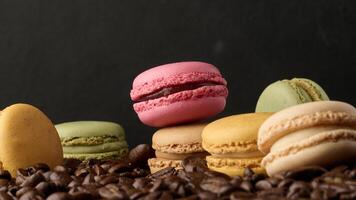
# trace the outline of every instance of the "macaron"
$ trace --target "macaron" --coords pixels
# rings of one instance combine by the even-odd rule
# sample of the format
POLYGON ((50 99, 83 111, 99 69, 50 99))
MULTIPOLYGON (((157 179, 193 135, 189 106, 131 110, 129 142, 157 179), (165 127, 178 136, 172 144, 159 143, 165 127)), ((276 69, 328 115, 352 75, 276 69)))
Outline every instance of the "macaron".
POLYGON ((303 78, 294 78, 290 80, 283 80, 275 82, 271 84, 263 91, 258 100, 256 107, 256 112, 276 112, 288 107, 300 104, 309 102, 318 101, 329 100, 329 98, 324 90, 318 84, 311 80, 303 78))
POLYGON ((202 131, 206 124, 191 124, 185 125, 162 128, 155 132, 152 138, 152 146, 155 150, 156 158, 152 158, 148 160, 148 164, 152 173, 156 172, 164 168, 169 167, 173 167, 177 169, 183 168, 181 164, 183 159, 190 156, 198 156, 205 157, 207 154, 202 147, 201 142, 201 135, 202 131))
POLYGON ((111 122, 99 121, 77 121, 73 122, 69 122, 58 124, 55 126, 59 134, 65 158, 73 158, 86 161, 90 159, 97 159, 101 160, 112 159, 118 159, 123 157, 127 155, 128 151, 128 147, 127 143, 125 139, 125 133, 123 128, 119 124, 111 122))
POLYGON ((307 166, 318 165, 325 166, 343 163, 353 162, 356 158, 356 109, 351 105, 343 102, 335 101, 317 101, 293 106, 276 113, 265 121, 259 130, 258 137, 258 147, 263 153, 268 153, 262 161, 262 165, 265 167, 268 174, 273 175, 281 171, 293 169, 303 166, 307 166))
POLYGON ((242 175, 245 168, 248 167, 252 169, 255 173, 265 173, 264 169, 260 164, 264 154, 257 149, 257 134, 260 126, 272 113, 250 113, 246 114, 235 115, 219 119, 207 125, 202 132, 202 147, 212 155, 206 157, 208 167, 212 170, 227 174, 227 175, 232 176, 242 175))
POLYGON ((0 156, 1 168, 9 171, 14 177, 18 168, 22 168, 39 163, 44 163, 52 168, 63 163, 63 157, 62 150, 59 136, 53 124, 44 113, 35 107, 27 104, 14 104, 0 111, 0 156))
POLYGON ((134 103, 133 107, 139 118, 144 124, 155 127, 162 127, 175 125, 187 122, 191 122, 208 118, 219 113, 224 109, 228 92, 226 80, 222 76, 219 70, 214 66, 210 64, 202 62, 178 62, 164 65, 152 68, 140 74, 134 79, 130 96, 134 103))

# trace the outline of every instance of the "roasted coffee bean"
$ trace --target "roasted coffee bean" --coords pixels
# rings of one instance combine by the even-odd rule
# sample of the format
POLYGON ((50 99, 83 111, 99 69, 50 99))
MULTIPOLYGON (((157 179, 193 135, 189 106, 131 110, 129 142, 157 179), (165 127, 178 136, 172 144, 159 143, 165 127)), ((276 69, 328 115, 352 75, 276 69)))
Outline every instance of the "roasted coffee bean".
POLYGON ((34 187, 39 183, 43 181, 45 181, 45 177, 41 174, 43 173, 39 171, 34 174, 28 177, 24 180, 20 186, 23 187, 28 187, 26 186, 33 187, 34 187))
POLYGON ((247 167, 244 169, 244 171, 243 175, 248 177, 252 177, 255 173, 254 172, 251 168, 247 167))
POLYGON ((27 187, 23 187, 18 190, 17 189, 16 196, 18 197, 22 196, 24 194, 29 191, 32 191, 33 190, 32 187, 26 186, 27 187))
POLYGON ((232 200, 246 200, 251 199, 255 197, 255 195, 251 193, 239 191, 235 192, 233 192, 230 196, 229 198, 232 200))
POLYGON ((99 181, 99 184, 104 185, 111 183, 118 183, 119 181, 119 177, 110 175, 103 178, 103 179, 99 181))
POLYGON ((244 191, 251 192, 254 190, 253 185, 250 183, 252 182, 244 181, 239 185, 239 188, 243 189, 244 191))
POLYGON ((120 162, 111 167, 108 171, 110 173, 121 173, 127 171, 131 169, 129 163, 124 162, 120 162))
POLYGON ((154 173, 149 175, 148 178, 154 179, 159 178, 164 178, 168 176, 173 175, 175 172, 175 168, 171 167, 166 167, 168 168, 165 168, 154 173))
POLYGON ((73 200, 91 200, 95 198, 89 193, 83 192, 74 192, 76 193, 72 193, 70 194, 73 200))
POLYGON ((52 187, 51 183, 45 182, 40 182, 39 185, 38 183, 36 187, 35 187, 38 192, 43 196, 47 196, 51 194, 53 191, 53 185, 52 187))
POLYGON ((261 191, 260 190, 257 194, 258 197, 262 199, 280 199, 285 196, 285 192, 283 188, 272 188, 270 189, 261 191))
POLYGON ((356 191, 351 192, 353 193, 345 194, 341 194, 340 196, 340 200, 347 200, 345 199, 350 200, 355 200, 356 198, 356 191))
POLYGON ((212 178, 207 178, 203 180, 200 184, 200 187, 205 190, 208 191, 210 191, 219 195, 221 195, 233 190, 234 188, 227 180, 221 177, 216 177, 212 178))
POLYGON ((1 191, 0 194, 0 200, 12 200, 13 198, 5 192, 1 191))
POLYGON ((72 200, 73 198, 68 194, 64 192, 57 192, 52 194, 45 200, 72 200))
POLYGON ((11 180, 11 178, 12 178, 10 173, 9 172, 9 171, 1 169, 0 170, 0 179, 11 180))
POLYGON ((277 187, 280 188, 289 188, 290 186, 294 181, 295 180, 289 179, 284 179, 279 182, 277 187))
POLYGON ((183 158, 182 165, 183 167, 186 172, 204 172, 208 170, 207 165, 207 163, 205 159, 200 156, 191 156, 184 159, 183 158))
POLYGON ((148 184, 150 181, 150 179, 148 178, 137 178, 133 181, 135 182, 132 184, 134 188, 138 189, 143 188, 145 188, 148 184))
POLYGON ((118 199, 122 199, 127 198, 124 192, 120 190, 118 186, 111 184, 109 184, 104 187, 102 187, 99 189, 99 193, 102 198, 114 200, 118 199))
POLYGON ((53 171, 58 172, 64 172, 68 173, 67 169, 68 171, 68 169, 62 165, 58 165, 54 167, 53 170, 53 171))
POLYGON ((88 174, 84 179, 82 183, 84 185, 86 185, 91 184, 95 182, 93 174, 88 174))
POLYGON ((156 192, 152 192, 147 194, 142 198, 145 200, 155 200, 159 199, 159 196, 163 193, 160 191, 154 191, 156 192))
POLYGON ((311 188, 306 182, 302 181, 297 181, 290 185, 289 190, 287 196, 287 198, 293 199, 302 198, 306 198, 310 196, 311 188))
POLYGON ((68 173, 64 172, 53 172, 50 176, 50 181, 51 181, 57 184, 58 185, 63 185, 65 186, 69 184, 72 180, 72 179, 69 175, 68 173))
POLYGON ((84 177, 88 175, 91 171, 90 169, 86 168, 77 168, 79 169, 75 170, 74 175, 77 177, 84 177))
POLYGON ((5 186, 7 186, 9 182, 9 180, 5 179, 0 179, 0 187, 5 186))
POLYGON ((272 188, 272 184, 268 181, 266 180, 262 180, 258 181, 255 185, 255 188, 258 190, 267 190, 272 188))
POLYGON ((152 145, 145 144, 141 144, 135 147, 136 148, 131 149, 128 155, 128 158, 132 165, 136 167, 143 167, 147 166, 147 160, 150 158, 156 157, 153 149, 151 146, 152 145))
POLYGON ((44 199, 37 191, 33 190, 29 190, 20 197, 19 200, 44 200, 44 199))
POLYGON ((97 164, 95 166, 94 164, 93 170, 94 168, 94 173, 99 176, 100 176, 106 173, 104 169, 97 164))
POLYGON ((285 174, 284 178, 288 178, 296 180, 305 181, 310 181, 316 177, 317 177, 325 173, 326 171, 324 168, 315 166, 311 166, 313 167, 306 167, 300 168, 296 170, 290 171, 285 174))

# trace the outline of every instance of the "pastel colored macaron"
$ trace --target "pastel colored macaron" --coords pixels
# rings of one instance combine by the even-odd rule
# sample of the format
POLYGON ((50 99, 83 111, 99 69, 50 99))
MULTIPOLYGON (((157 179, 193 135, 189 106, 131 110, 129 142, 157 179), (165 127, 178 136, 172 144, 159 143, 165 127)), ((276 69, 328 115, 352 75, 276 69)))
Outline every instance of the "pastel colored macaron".
POLYGON ((54 126, 44 113, 32 106, 27 104, 15 104, 6 108, 0 112, 0 161, 2 165, 1 168, 9 171, 14 177, 18 168, 22 168, 39 163, 45 163, 52 168, 63 163, 63 157, 62 150, 58 134, 54 126))
POLYGON ((188 125, 184 125, 172 127, 163 128, 155 132, 152 138, 152 146, 155 150, 156 158, 152 158, 148 160, 148 164, 152 173, 153 173, 167 167, 174 167, 178 169, 182 167, 181 163, 184 158, 191 156, 200 156, 205 157, 207 153, 203 150, 201 143, 201 135, 202 131, 206 124, 190 124, 188 125))
POLYGON ((296 105, 309 102, 316 101, 329 100, 329 98, 325 92, 318 84, 311 80, 303 78, 294 78, 290 80, 283 80, 275 82, 271 84, 263 91, 258 100, 256 107, 256 112, 276 112, 285 108, 296 105))
POLYGON ((202 135, 202 147, 212 155, 206 158, 209 169, 216 171, 232 176, 242 175, 245 168, 248 167, 257 173, 263 173, 265 172, 260 163, 264 155, 264 154, 257 149, 257 134, 260 126, 272 113, 250 113, 248 114, 234 115, 217 120, 207 125, 204 129, 202 135))
POLYGON ((58 124, 55 126, 58 131, 61 141, 65 158, 73 158, 81 160, 98 159, 102 160, 105 159, 118 159, 122 157, 127 155, 128 151, 128 146, 125 137, 124 129, 117 123, 101 121, 76 121, 74 122, 69 122, 58 124))
POLYGON ((134 103, 133 107, 139 118, 144 124, 155 127, 161 127, 200 120, 216 115, 224 109, 228 92, 226 85, 227 83, 217 68, 210 64, 202 62, 178 62, 164 65, 152 68, 140 74, 134 79, 130 96, 134 103))
POLYGON ((343 163, 353 162, 356 158, 356 109, 351 105, 343 102, 333 101, 320 101, 302 104, 287 108, 281 111, 276 113, 264 122, 259 131, 258 142, 258 146, 261 151, 269 154, 263 159, 262 164, 270 176, 279 172, 304 166, 318 165, 325 166, 343 163))

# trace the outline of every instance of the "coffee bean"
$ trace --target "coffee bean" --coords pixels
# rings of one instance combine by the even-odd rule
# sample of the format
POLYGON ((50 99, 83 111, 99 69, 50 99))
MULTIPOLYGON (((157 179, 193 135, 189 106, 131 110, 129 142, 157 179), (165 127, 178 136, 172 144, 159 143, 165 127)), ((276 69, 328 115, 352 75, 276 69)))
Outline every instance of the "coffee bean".
POLYGON ((205 190, 208 191, 210 191, 219 195, 221 195, 233 190, 234 188, 227 180, 221 177, 216 177, 212 178, 207 178, 203 180, 200 184, 200 187, 205 190))
POLYGON ((250 183, 252 182, 244 181, 240 184, 239 188, 240 188, 247 192, 252 192, 254 189, 252 184, 250 183))
POLYGON ((131 169, 129 163, 124 162, 120 162, 111 167, 108 171, 110 173, 121 173, 127 171, 131 169))
POLYGON ((91 184, 95 182, 93 174, 88 174, 84 179, 82 183, 84 185, 86 185, 91 184))
POLYGON ((303 181, 295 181, 289 188, 289 192, 288 190, 287 198, 293 199, 298 198, 304 198, 309 197, 311 190, 310 186, 305 182, 303 181))
POLYGON ((53 171, 58 172, 68 172, 67 169, 69 168, 67 168, 62 165, 58 165, 54 167, 53 170, 53 171))
POLYGON ((33 190, 29 190, 20 197, 19 200, 44 200, 44 199, 37 191, 33 190))
POLYGON ((72 200, 72 197, 68 194, 64 192, 57 192, 52 194, 45 200, 72 200))
POLYGON ((95 165, 94 165, 93 169, 94 167, 94 173, 99 176, 100 176, 106 173, 104 169, 97 164, 95 165))
POLYGON ((115 183, 119 182, 119 177, 110 175, 103 178, 103 179, 99 181, 99 184, 104 185, 106 185, 110 183, 115 183))
POLYGON ((248 177, 252 177, 255 173, 254 172, 251 168, 247 167, 244 169, 244 171, 243 175, 248 177))
POLYGON ((32 187, 25 186, 27 187, 23 187, 18 190, 17 189, 16 196, 18 197, 22 196, 24 194, 29 191, 32 191, 33 190, 32 187))
POLYGON ((255 185, 255 188, 258 190, 267 190, 272 188, 272 184, 268 181, 266 180, 262 180, 258 181, 255 185))
POLYGON ((354 192, 347 194, 341 194, 340 196, 340 200, 347 200, 345 199, 350 200, 355 200, 356 198, 356 193, 354 190, 354 192))
POLYGON ((143 167, 147 166, 147 161, 150 157, 151 158, 155 157, 154 151, 151 145, 145 144, 141 144, 135 147, 136 148, 131 149, 128 155, 128 158, 132 165, 136 167, 143 167))
POLYGON ((12 178, 10 173, 9 172, 9 171, 1 169, 0 170, 0 179, 11 180, 11 178, 12 178))
POLYGON ((134 188, 138 189, 143 188, 145 188, 150 181, 150 179, 146 178, 137 178, 133 181, 135 182, 132 184, 134 188))
POLYGON ((160 178, 164 178, 168 176, 173 175, 175 172, 175 168, 171 167, 166 167, 168 168, 165 168, 154 173, 149 175, 148 178, 155 179, 160 178))
POLYGON ((70 194, 73 200, 93 200, 94 198, 90 193, 82 192, 74 192, 76 193, 72 193, 70 194))
POLYGON ((55 189, 55 185, 51 184, 53 183, 44 182, 40 182, 40 183, 35 186, 37 187, 35 187, 37 191, 41 194, 43 195, 41 196, 47 196, 51 194, 54 190, 55 189))
POLYGON ((87 176, 90 172, 91 170, 87 168, 77 168, 79 169, 75 170, 74 175, 77 177, 83 177, 87 176))
POLYGON ((12 200, 13 198, 5 192, 1 191, 0 194, 0 200, 12 200))
POLYGON ((159 200, 173 200, 173 196, 169 193, 171 192, 165 191, 163 193, 162 191, 161 197, 160 195, 159 200))
POLYGON ((182 166, 186 172, 204 172, 208 170, 207 165, 207 163, 205 159, 200 156, 192 156, 185 158, 182 162, 182 166))
POLYGON ((255 197, 255 195, 251 193, 239 191, 235 192, 233 192, 230 196, 229 198, 232 200, 246 200, 251 199, 255 197))
POLYGON ((45 181, 45 177, 41 174, 43 173, 39 171, 34 174, 28 177, 24 180, 20 186, 23 187, 28 187, 26 186, 33 187, 34 187, 39 183, 43 181, 45 181))
POLYGON ((281 183, 280 181, 277 187, 280 188, 289 188, 290 186, 294 181, 295 180, 289 179, 283 179, 282 181, 281 179, 281 183))
POLYGON ((61 185, 65 186, 69 184, 72 180, 72 178, 65 172, 53 172, 50 176, 50 181, 51 181, 57 184, 57 185, 61 185))
POLYGON ((124 192, 120 190, 118 186, 111 184, 109 184, 105 186, 100 188, 99 191, 99 193, 102 198, 114 200, 118 199, 122 199, 127 198, 124 192))
POLYGON ((284 178, 288 178, 296 180, 305 181, 309 181, 325 173, 326 171, 324 168, 315 166, 311 166, 313 167, 303 167, 296 170, 290 171, 285 174, 284 178))
POLYGON ((285 193, 283 188, 272 188, 270 189, 261 191, 260 190, 257 194, 258 197, 262 199, 281 199, 285 196, 284 192, 285 193))

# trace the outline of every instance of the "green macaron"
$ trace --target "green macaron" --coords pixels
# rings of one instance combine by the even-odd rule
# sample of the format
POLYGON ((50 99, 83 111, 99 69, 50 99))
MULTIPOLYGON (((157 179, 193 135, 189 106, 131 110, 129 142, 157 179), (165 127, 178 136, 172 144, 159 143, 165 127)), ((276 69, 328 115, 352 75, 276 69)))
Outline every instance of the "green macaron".
POLYGON ((97 121, 76 121, 74 122, 69 122, 58 124, 55 126, 57 130, 60 137, 64 155, 64 158, 75 158, 81 160, 98 159, 102 160, 111 159, 118 159, 128 154, 128 147, 127 143, 125 139, 125 133, 123 128, 119 124, 111 122, 97 121))
POLYGON ((275 82, 271 84, 263 91, 258 100, 256 107, 256 112, 276 112, 285 108, 295 105, 314 101, 318 101, 329 100, 329 98, 323 89, 318 84, 311 80, 303 78, 294 78, 290 80, 283 80, 275 82))

